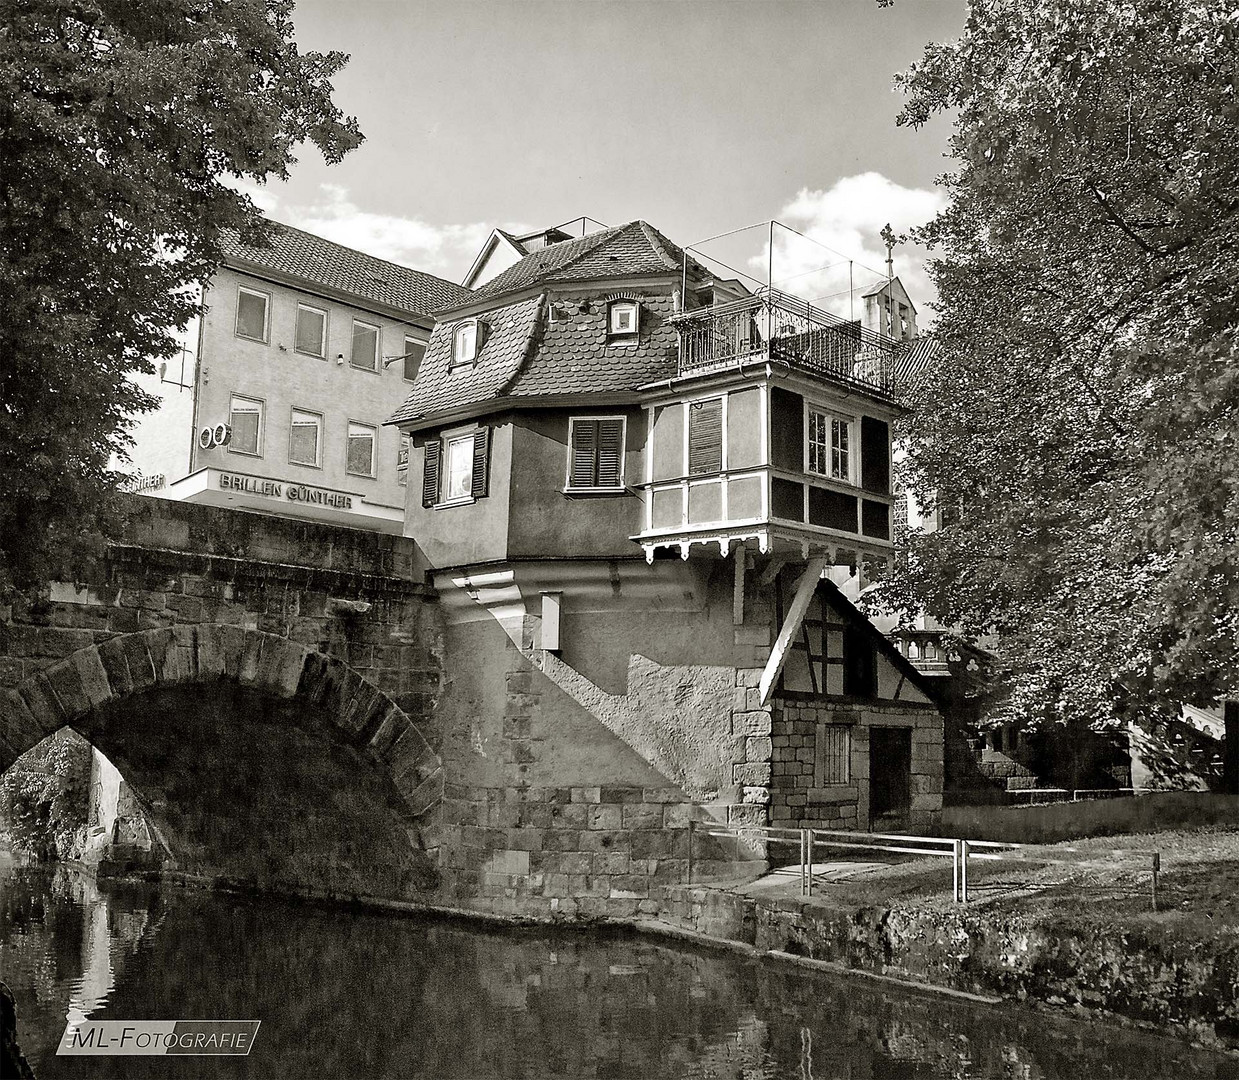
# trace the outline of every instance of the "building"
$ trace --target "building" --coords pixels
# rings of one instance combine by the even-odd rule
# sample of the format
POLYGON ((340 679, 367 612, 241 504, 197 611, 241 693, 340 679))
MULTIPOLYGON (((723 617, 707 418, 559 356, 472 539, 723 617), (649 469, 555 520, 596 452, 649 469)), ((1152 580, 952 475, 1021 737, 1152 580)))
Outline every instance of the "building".
MULTIPOLYGON (((695 811, 732 823, 928 829, 942 801, 942 723, 919 674, 824 575, 892 556, 891 425, 899 410, 890 392, 890 366, 900 344, 878 330, 834 317, 793 296, 768 289, 753 294, 715 276, 643 221, 545 245, 519 259, 440 315, 409 398, 389 421, 412 440, 406 527, 440 596, 452 650, 466 658, 437 711, 446 770, 460 779, 459 798, 445 802, 443 850, 470 850, 469 831, 497 824, 520 825, 511 853, 484 849, 453 867, 461 891, 501 887, 534 897, 572 871, 549 845, 558 810, 542 805, 558 791, 617 792, 633 806, 665 801, 668 786, 695 811)), ((609 852, 651 874, 650 847, 625 804, 608 834, 609 852)))
POLYGON ((582 217, 560 225, 520 235, 498 228, 493 229, 462 280, 463 285, 470 289, 478 288, 528 255, 554 244, 584 236, 605 226, 589 217, 582 217))
POLYGON ((205 288, 205 312, 183 363, 165 364, 147 387, 162 398, 160 410, 139 420, 131 456, 135 489, 165 497, 322 520, 399 534, 402 528, 406 463, 399 432, 382 424, 407 395, 433 327, 433 310, 463 302, 471 293, 460 285, 352 250, 298 229, 276 224, 269 249, 228 242, 223 263, 205 288))

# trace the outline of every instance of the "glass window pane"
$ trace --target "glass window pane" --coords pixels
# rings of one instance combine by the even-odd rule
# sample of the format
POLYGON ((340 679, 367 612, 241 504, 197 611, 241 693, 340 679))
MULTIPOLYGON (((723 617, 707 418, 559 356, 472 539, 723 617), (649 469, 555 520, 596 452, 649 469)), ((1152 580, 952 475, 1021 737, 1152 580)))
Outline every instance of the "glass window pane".
POLYGON ((448 444, 448 477, 446 499, 451 500, 471 496, 474 441, 472 437, 454 440, 448 444))
POLYGON ((425 352, 426 347, 425 343, 409 338, 405 338, 405 352, 403 378, 410 382, 415 379, 425 352))
POLYGON ((296 351, 322 357, 323 354, 323 343, 325 324, 325 313, 299 305, 297 311, 295 345, 296 351))
POLYGON ((378 331, 376 327, 354 321, 353 328, 352 354, 351 365, 373 371, 377 369, 378 331))
POLYGON ((844 479, 849 479, 849 427, 846 422, 839 420, 832 420, 832 466, 831 475, 837 478, 844 479))
POLYGON ((232 397, 230 409, 230 424, 232 431, 230 446, 235 451, 253 454, 258 454, 261 423, 261 403, 248 399, 232 397))
POLYGON ((317 415, 293 410, 292 417, 289 458, 290 462, 309 465, 319 465, 318 452, 321 420, 317 415))
POLYGON ((347 471, 354 474, 369 476, 373 475, 375 429, 364 425, 350 423, 348 431, 347 460, 347 471))
POLYGON ((411 446, 411 437, 402 433, 398 452, 397 467, 397 480, 402 487, 407 485, 408 466, 411 446))
POLYGON ((476 323, 466 323, 458 327, 454 333, 453 364, 471 363, 474 359, 476 354, 476 323))
POLYGON ((626 302, 622 303, 612 303, 611 310, 611 324, 610 329, 613 334, 630 334, 636 332, 636 307, 635 303, 626 302))
POLYGON ((264 341, 266 337, 266 322, 267 300, 265 295, 240 290, 238 296, 236 333, 241 336, 264 341))

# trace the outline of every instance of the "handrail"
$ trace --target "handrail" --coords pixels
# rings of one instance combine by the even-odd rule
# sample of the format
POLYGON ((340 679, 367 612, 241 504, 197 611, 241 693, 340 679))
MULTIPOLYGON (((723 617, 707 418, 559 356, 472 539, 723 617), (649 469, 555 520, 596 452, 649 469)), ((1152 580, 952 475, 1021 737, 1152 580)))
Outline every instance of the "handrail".
MULTIPOLYGON (((699 821, 689 819, 688 831, 687 884, 693 884, 693 839, 695 834, 741 839, 758 838, 770 843, 798 841, 801 896, 811 897, 813 888, 813 855, 820 838, 827 841, 824 847, 884 851, 928 857, 948 857, 952 859, 953 899, 959 903, 968 903, 968 872, 970 860, 1035 862, 1053 865, 1080 866, 1080 861, 1035 853, 1037 845, 1009 842, 898 834, 771 826, 735 825, 711 820, 699 821), (875 843, 871 841, 889 841, 893 843, 875 843)), ((1156 850, 1115 848, 1095 853, 1123 857, 1139 856, 1150 859, 1152 907, 1157 910, 1158 879, 1161 872, 1160 852, 1156 850)), ((1074 847, 1061 847, 1058 851, 1089 856, 1094 853, 1074 847)))
POLYGON ((897 350, 903 344, 778 290, 767 290, 755 295, 714 306, 689 310, 671 317, 679 336, 679 373, 714 368, 755 358, 799 368, 820 376, 885 394, 891 390, 891 370, 897 350))

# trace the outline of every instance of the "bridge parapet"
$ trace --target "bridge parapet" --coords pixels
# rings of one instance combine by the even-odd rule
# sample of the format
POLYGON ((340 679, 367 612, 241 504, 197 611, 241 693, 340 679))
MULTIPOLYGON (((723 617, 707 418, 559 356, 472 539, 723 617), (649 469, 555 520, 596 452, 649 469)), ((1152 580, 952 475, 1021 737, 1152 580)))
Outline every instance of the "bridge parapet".
MULTIPOLYGON (((98 658, 117 654, 111 639, 169 630, 182 651, 192 642, 196 664, 213 654, 218 642, 250 641, 250 652, 290 678, 332 660, 377 690, 435 742, 429 720, 442 684, 442 634, 433 590, 413 579, 413 542, 406 538, 212 507, 130 496, 122 532, 80 582, 50 581, 45 598, 0 607, 0 689, 39 686, 33 677, 59 666, 62 685, 97 687, 98 658), (260 637, 242 638, 233 632, 253 631, 260 637), (267 641, 258 653, 251 643, 267 641)), ((0 743, 0 760, 13 752, 0 743)), ((12 719, 14 733, 23 721, 12 719)), ((150 644, 164 639, 143 637, 150 644)))

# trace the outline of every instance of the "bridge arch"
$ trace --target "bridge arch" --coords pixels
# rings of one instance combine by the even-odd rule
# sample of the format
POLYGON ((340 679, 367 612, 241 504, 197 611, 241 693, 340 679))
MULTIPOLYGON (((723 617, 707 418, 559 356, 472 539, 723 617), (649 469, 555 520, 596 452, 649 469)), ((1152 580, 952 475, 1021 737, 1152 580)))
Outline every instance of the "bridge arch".
POLYGON ((0 773, 42 739, 68 725, 92 742, 98 742, 108 721, 109 706, 148 692, 222 681, 283 701, 302 703, 333 723, 335 736, 389 773, 395 788, 414 818, 422 816, 443 798, 444 780, 442 761, 407 714, 383 691, 338 659, 275 634, 232 626, 182 624, 164 628, 121 634, 80 650, 23 680, 14 690, 0 691, 0 773))

